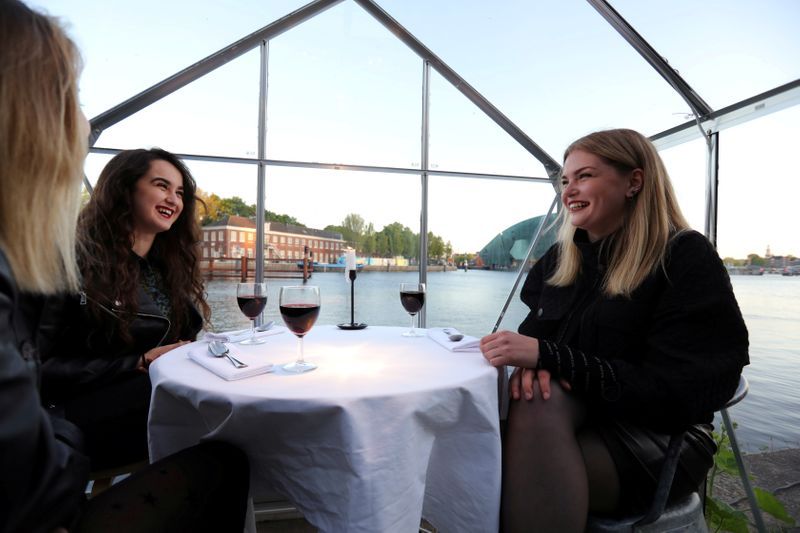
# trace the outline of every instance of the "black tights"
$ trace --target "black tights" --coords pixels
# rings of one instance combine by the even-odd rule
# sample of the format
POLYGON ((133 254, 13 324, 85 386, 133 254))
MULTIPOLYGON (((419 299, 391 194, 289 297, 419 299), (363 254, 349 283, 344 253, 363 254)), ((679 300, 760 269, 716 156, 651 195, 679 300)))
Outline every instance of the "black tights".
POLYGON ((85 444, 85 453, 90 457, 92 471, 113 468, 148 460, 147 437, 147 424, 151 393, 151 383, 147 373, 132 372, 124 375, 102 387, 87 391, 65 403, 65 417, 78 426, 84 434, 85 444))
POLYGON ((249 471, 247 458, 239 448, 220 442, 205 442, 165 458, 137 472, 89 501, 74 531, 79 533, 100 532, 126 533, 141 532, 239 532, 243 530, 249 487, 249 471))
POLYGON ((596 432, 581 428, 586 408, 572 395, 567 393, 555 382, 551 383, 551 397, 542 401, 538 383, 534 380, 534 400, 511 400, 507 426, 503 446, 503 475, 501 519, 504 533, 529 531, 550 532, 583 532, 588 511, 611 511, 617 506, 620 493, 619 476, 603 440, 596 432))

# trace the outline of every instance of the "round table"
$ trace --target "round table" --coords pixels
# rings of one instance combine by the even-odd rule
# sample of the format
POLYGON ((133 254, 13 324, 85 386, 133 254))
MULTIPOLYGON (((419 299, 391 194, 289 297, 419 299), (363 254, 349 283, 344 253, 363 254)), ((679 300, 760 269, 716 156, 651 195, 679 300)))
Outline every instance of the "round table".
POLYGON ((278 367, 295 359, 297 339, 289 333, 268 336, 264 344, 253 346, 235 345, 239 353, 255 354, 276 365, 276 371, 236 381, 225 381, 188 358, 188 350, 206 350, 206 342, 191 343, 160 357, 150 368, 153 391, 149 423, 150 460, 155 460, 206 439, 224 440, 240 446, 250 458, 252 497, 277 492, 292 502, 314 526, 323 531, 416 532, 422 515, 441 531, 486 532, 498 530, 501 454, 497 405, 497 371, 477 352, 454 354, 427 337, 408 338, 401 335, 407 328, 373 327, 358 331, 342 331, 333 326, 317 326, 305 338, 305 357, 319 368, 306 374, 287 374, 278 367))

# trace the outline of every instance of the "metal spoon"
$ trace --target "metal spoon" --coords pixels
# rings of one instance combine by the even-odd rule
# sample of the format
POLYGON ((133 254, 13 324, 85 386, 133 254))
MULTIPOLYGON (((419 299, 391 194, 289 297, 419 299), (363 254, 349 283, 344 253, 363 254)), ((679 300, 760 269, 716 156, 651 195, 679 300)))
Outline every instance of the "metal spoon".
POLYGON ((275 321, 271 319, 271 321, 265 323, 255 328, 256 332, 262 332, 266 331, 270 329, 275 325, 275 321))
POLYGON ((457 342, 463 339, 465 335, 461 334, 452 334, 450 330, 446 329, 445 328, 444 333, 448 335, 448 339, 453 342, 457 342))
POLYGON ((249 366, 236 359, 229 354, 229 349, 223 342, 219 341, 210 341, 208 345, 208 349, 211 354, 216 357, 225 357, 237 368, 243 368, 249 366))

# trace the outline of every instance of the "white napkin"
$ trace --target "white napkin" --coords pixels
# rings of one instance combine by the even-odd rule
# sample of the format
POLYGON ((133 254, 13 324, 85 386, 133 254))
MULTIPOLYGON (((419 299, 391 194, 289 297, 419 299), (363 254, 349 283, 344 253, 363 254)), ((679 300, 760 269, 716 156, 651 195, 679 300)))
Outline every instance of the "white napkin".
POLYGON ((459 341, 455 342, 450 340, 448 336, 461 333, 454 328, 430 328, 427 330, 429 338, 436 342, 446 349, 452 352, 480 352, 480 339, 466 335, 459 341))
POLYGON ((255 353, 244 353, 236 347, 228 344, 229 352, 231 356, 249 366, 242 368, 236 368, 225 356, 217 358, 208 351, 208 344, 198 344, 191 349, 188 353, 188 357, 192 360, 225 380, 235 380, 242 379, 265 373, 271 372, 273 364, 263 361, 263 356, 255 353))
MULTIPOLYGON (((236 343, 244 340, 250 338, 252 330, 251 328, 219 333, 206 332, 202 340, 209 341, 215 340, 228 343, 236 343)), ((257 338, 262 337, 279 334, 285 332, 286 328, 282 326, 274 325, 268 330, 260 332, 257 331, 255 335, 257 338)))

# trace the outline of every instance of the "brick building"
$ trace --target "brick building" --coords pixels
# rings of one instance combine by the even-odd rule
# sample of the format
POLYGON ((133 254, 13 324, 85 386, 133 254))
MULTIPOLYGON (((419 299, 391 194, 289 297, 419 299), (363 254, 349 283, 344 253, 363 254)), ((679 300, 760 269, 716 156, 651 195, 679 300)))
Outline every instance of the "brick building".
MULTIPOLYGON (((302 260, 305 245, 312 251, 314 260, 321 263, 336 263, 343 251, 345 244, 342 234, 276 222, 266 222, 265 227, 265 259, 302 260)), ((202 235, 201 252, 202 258, 226 258, 255 257, 256 224, 252 219, 234 215, 226 217, 217 222, 202 227, 202 235)))

